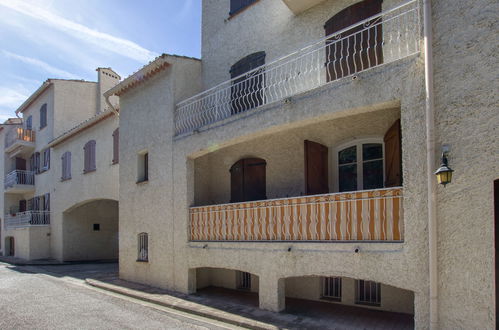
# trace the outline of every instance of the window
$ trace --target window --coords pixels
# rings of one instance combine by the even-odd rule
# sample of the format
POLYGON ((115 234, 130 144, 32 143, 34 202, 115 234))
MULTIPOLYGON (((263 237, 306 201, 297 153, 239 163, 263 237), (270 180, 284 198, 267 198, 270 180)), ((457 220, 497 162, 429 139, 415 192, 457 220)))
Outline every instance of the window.
POLYGON ((28 130, 32 130, 32 117, 31 115, 27 118, 26 123, 26 129, 28 130))
POLYGON ((90 140, 85 144, 84 149, 84 173, 86 173, 91 172, 96 170, 96 141, 94 140, 90 140))
POLYGON ((39 152, 35 152, 30 158, 30 165, 31 169, 35 174, 39 174, 40 172, 40 154, 39 152))
POLYGON ((112 164, 116 164, 119 163, 119 128, 118 128, 113 132, 112 137, 113 135, 113 157, 112 164))
POLYGON ((371 140, 365 140, 364 143, 361 141, 340 150, 337 155, 338 159, 338 187, 339 192, 382 188, 384 187, 384 174, 383 143, 379 142, 375 139, 371 140))
POLYGON ((148 260, 148 234, 146 233, 141 233, 139 234, 138 235, 138 254, 137 261, 142 261, 147 262, 148 260))
POLYGON ((47 104, 43 104, 41 108, 40 109, 40 129, 41 129, 47 126, 47 104))
POLYGON ((231 183, 231 198, 230 202, 233 203, 267 199, 266 192, 266 162, 264 159, 256 158, 245 158, 234 163, 230 169, 231 183))
POLYGON ((42 171, 46 171, 49 170, 50 166, 50 148, 48 148, 43 151, 43 164, 42 171))
POLYGON ((93 231, 100 231, 100 224, 96 223, 98 224, 93 224, 93 231))
POLYGON ((361 304, 379 306, 381 303, 381 284, 373 281, 356 280, 356 295, 355 304, 361 304))
POLYGON ((231 79, 238 78, 232 82, 231 91, 231 114, 233 115, 259 106, 263 104, 264 93, 264 68, 248 73, 246 73, 265 64, 265 51, 255 53, 251 54, 240 60, 230 68, 231 79))
POLYGON ((258 1, 259 0, 231 0, 230 3, 230 11, 229 15, 231 16, 241 11, 245 8, 254 3, 258 1))
POLYGON ((332 299, 334 300, 341 301, 342 293, 342 284, 341 277, 325 277, 327 278, 323 278, 323 292, 322 294, 324 298, 332 299))
POLYGON ((247 272, 240 272, 239 270, 238 275, 238 288, 241 289, 246 290, 250 290, 251 288, 251 274, 247 272))
POLYGON ((138 154, 138 172, 137 183, 143 182, 147 182, 148 180, 148 171, 149 173, 148 164, 149 163, 148 156, 148 152, 146 151, 138 154))
POLYGON ((66 180, 71 179, 71 152, 68 151, 64 153, 61 158, 62 162, 62 171, 61 180, 66 180))

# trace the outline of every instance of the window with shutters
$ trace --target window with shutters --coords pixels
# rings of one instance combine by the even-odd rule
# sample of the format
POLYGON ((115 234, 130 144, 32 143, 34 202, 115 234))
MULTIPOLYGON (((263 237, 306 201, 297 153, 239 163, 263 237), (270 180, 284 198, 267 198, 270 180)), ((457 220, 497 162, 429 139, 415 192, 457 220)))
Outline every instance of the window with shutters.
POLYGON ((336 154, 337 158, 337 185, 339 192, 362 190, 375 189, 384 187, 384 149, 383 140, 381 139, 371 139, 357 140, 349 144, 340 147, 336 154))
POLYGON ((41 171, 46 171, 50 169, 50 148, 48 148, 43 151, 43 163, 41 171))
POLYGON ((64 153, 61 158, 62 163, 62 167, 61 165, 62 170, 61 179, 62 181, 71 179, 71 152, 68 151, 64 153))
POLYGON ((377 282, 361 280, 355 280, 355 303, 358 304, 368 305, 375 306, 380 306, 381 302, 381 284, 377 282))
MULTIPOLYGON (((39 174, 41 169, 40 165, 40 154, 39 152, 35 152, 32 159, 32 169, 35 174, 39 174)), ((31 163, 31 158, 30 161, 31 163)))
POLYGON ((231 66, 230 73, 232 79, 237 78, 232 82, 231 91, 231 114, 234 115, 257 107, 263 104, 264 100, 264 79, 265 73, 264 68, 257 70, 251 71, 265 64, 265 52, 261 51, 247 56, 231 66))
POLYGON ((137 261, 146 262, 148 261, 148 234, 143 232, 143 233, 138 234, 138 250, 137 261))
POLYGON ((138 171, 137 176, 137 183, 148 182, 149 174, 149 158, 148 153, 147 151, 143 151, 138 154, 138 158, 137 171, 138 171))
POLYGON ((240 12, 246 8, 254 3, 258 2, 260 0, 230 0, 230 10, 229 15, 232 16, 240 12))
POLYGON ((41 129, 47 126, 47 104, 43 104, 40 109, 40 129, 41 129))
POLYGON ((113 157, 112 164, 118 164, 119 162, 119 128, 116 128, 112 135, 113 139, 113 157))
POLYGON ((84 149, 84 173, 87 173, 92 172, 96 170, 96 141, 94 140, 90 140, 85 144, 84 149))
MULTIPOLYGON (((360 26, 356 26, 343 32, 340 36, 335 36, 327 40, 326 55, 327 81, 331 81, 348 76, 362 70, 382 64, 383 60, 382 48, 383 40, 382 26, 380 17, 376 17, 367 23, 360 26)), ((344 9, 335 15, 326 22, 324 27, 326 36, 328 36, 364 20, 381 12, 382 6, 382 0, 364 0, 344 9)))
POLYGON ((32 130, 32 117, 31 115, 27 118, 26 123, 26 129, 28 130, 32 130))

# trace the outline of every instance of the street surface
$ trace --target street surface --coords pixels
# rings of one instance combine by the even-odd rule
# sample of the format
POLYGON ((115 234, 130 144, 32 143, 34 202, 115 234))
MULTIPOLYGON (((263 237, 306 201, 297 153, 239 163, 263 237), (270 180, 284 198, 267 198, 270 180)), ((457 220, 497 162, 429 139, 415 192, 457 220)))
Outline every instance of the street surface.
POLYGON ((234 326, 143 302, 137 300, 95 289, 84 284, 83 278, 97 276, 101 271, 105 273, 113 270, 117 266, 112 264, 94 265, 46 266, 16 266, 0 263, 0 329, 223 329, 234 328, 234 326))

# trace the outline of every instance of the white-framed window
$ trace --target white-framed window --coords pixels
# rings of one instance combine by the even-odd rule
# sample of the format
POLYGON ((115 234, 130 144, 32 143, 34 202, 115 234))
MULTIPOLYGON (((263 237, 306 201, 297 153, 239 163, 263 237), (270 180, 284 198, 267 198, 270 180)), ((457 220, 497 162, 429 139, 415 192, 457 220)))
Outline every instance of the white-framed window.
POLYGON ((138 235, 138 252, 137 261, 141 261, 146 262, 148 261, 148 234, 144 232, 139 234, 138 235))
POLYGON ((340 145, 333 154, 335 158, 333 162, 335 165, 335 189, 339 192, 375 189, 384 188, 384 147, 383 138, 374 138, 358 139, 346 144, 340 145))
POLYGON ((355 291, 355 303, 358 304, 371 305, 376 306, 380 306, 381 302, 381 284, 377 282, 371 281, 360 280, 356 280, 355 283, 356 290, 355 291))
POLYGON ((238 271, 238 288, 241 289, 246 290, 250 290, 251 288, 251 274, 247 272, 238 271))
POLYGON ((326 277, 324 278, 323 279, 323 286, 322 295, 324 298, 333 299, 339 301, 341 301, 342 295, 342 284, 341 277, 326 277))

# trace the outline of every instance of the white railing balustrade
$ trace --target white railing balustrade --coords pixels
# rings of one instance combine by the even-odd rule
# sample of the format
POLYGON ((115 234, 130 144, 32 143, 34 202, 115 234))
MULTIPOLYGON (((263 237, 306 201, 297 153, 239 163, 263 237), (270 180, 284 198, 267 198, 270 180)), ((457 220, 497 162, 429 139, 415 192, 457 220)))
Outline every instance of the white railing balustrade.
POLYGON ((38 226, 43 226, 50 225, 50 211, 27 211, 23 212, 20 212, 14 215, 5 215, 5 229, 19 228, 23 227, 38 226))
POLYGON ((403 241, 404 235, 402 197, 403 188, 393 188, 318 195, 217 205, 194 207, 190 207, 190 241, 403 241))
POLYGON ((12 130, 8 133, 7 134, 5 141, 5 148, 7 148, 14 144, 14 143, 18 141, 33 142, 35 141, 35 133, 34 131, 29 129, 25 129, 21 127, 12 130))
POLYGON ((364 70, 395 61, 419 52, 420 36, 420 27, 419 8, 417 0, 413 0, 334 33, 312 44, 284 57, 259 67, 178 103, 175 110, 175 135, 187 133, 204 126, 257 107, 286 99, 292 96, 321 86, 335 80, 353 75, 364 70))
POLYGON ((33 171, 19 170, 15 170, 6 175, 4 186, 5 189, 15 186, 13 185, 34 185, 35 176, 33 171))

